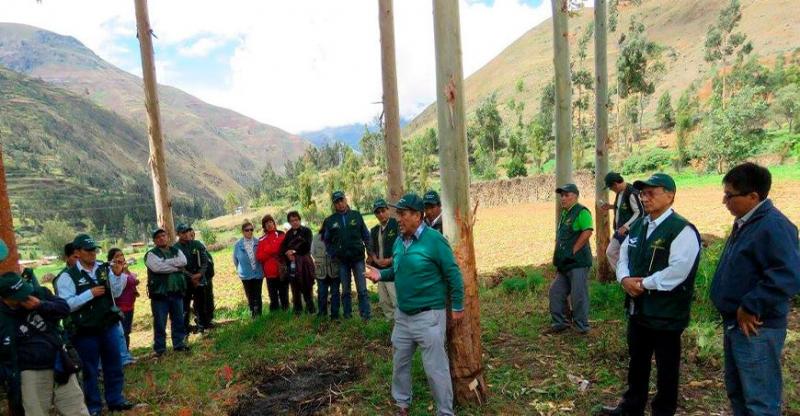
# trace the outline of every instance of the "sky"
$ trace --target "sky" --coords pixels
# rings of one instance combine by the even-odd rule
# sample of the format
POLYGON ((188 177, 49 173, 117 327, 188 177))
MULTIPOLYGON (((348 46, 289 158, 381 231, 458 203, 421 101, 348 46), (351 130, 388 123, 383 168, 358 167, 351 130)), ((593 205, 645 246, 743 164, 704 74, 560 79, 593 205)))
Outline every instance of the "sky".
MULTIPOLYGON (((158 83, 175 86, 210 103, 232 109, 257 120, 294 133, 353 123, 368 122, 381 112, 381 71, 377 0, 150 0, 149 5, 151 24, 157 37, 154 41, 158 83)), ((128 72, 141 75, 133 0, 4 0, 0 0, 0 21, 28 24, 76 38, 106 60, 128 72)), ((459 0, 465 77, 479 69, 520 36, 550 16, 550 2, 542 0, 459 0)), ((431 0, 395 0, 395 29, 400 110, 403 117, 412 118, 435 100, 435 64, 431 0)))

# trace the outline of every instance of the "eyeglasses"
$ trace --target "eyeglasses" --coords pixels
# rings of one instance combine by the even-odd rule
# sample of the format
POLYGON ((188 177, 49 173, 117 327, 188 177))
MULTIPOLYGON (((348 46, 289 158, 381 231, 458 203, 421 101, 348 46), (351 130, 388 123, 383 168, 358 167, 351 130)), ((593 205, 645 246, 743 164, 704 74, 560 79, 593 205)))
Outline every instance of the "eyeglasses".
POLYGON ((246 232, 252 232, 255 230, 252 228, 247 228, 242 231, 246 232))

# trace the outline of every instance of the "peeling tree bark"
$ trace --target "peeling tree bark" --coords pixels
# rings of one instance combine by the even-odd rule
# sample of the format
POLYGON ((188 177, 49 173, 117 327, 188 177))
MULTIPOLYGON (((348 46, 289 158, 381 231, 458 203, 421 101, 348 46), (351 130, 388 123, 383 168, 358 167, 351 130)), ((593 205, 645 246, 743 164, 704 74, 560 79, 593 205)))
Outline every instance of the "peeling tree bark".
POLYGON ((463 73, 458 0, 433 0, 434 29, 436 58, 438 131, 439 137, 443 211, 443 226, 445 235, 451 243, 464 280, 465 294, 464 306, 465 318, 455 324, 448 319, 448 351, 455 398, 458 403, 471 402, 481 404, 486 402, 487 387, 485 382, 480 335, 480 315, 477 274, 472 229, 475 214, 469 210, 469 172, 464 121, 463 73))
POLYGON ((151 173, 157 220, 157 224, 167 232, 170 241, 175 241, 176 236, 172 211, 172 202, 170 198, 169 191, 162 132, 159 102, 158 98, 156 72, 154 64, 154 54, 152 42, 152 31, 149 20, 147 0, 135 0, 135 8, 137 23, 137 35, 140 45, 145 98, 145 104, 148 116, 148 129, 150 156, 148 163, 151 173))

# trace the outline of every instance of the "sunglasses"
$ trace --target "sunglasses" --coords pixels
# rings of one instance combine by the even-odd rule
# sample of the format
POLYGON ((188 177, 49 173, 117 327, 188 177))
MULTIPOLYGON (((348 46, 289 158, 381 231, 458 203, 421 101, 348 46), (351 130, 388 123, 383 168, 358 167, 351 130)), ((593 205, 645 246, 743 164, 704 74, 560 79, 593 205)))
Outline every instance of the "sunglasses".
POLYGON ((252 228, 247 228, 242 231, 246 232, 252 232, 255 230, 252 228))

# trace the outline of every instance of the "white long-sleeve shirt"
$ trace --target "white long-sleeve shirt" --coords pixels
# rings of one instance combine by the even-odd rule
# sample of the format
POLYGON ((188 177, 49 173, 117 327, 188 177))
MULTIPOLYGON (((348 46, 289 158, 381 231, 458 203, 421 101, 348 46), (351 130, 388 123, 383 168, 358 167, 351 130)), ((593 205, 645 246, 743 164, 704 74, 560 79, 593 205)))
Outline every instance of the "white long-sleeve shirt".
MULTIPOLYGON (((700 245, 693 229, 687 225, 670 244, 670 253, 668 261, 668 267, 643 279, 642 283, 645 289, 651 290, 670 291, 686 280, 700 251, 700 245)), ((620 283, 625 277, 645 277, 643 276, 630 276, 628 265, 628 257, 629 235, 624 241, 620 250, 620 256, 617 266, 617 279, 620 283)), ((648 238, 657 227, 667 218, 675 212, 670 208, 655 220, 651 220, 649 216, 645 217, 644 221, 648 228, 646 234, 648 238)))
MULTIPOLYGON (((76 287, 69 273, 65 271, 57 278, 56 287, 58 296, 66 300, 70 308, 70 311, 73 312, 79 309, 87 303, 92 300, 94 296, 90 290, 86 290, 80 294, 76 294, 76 287)), ((96 272, 100 266, 100 262, 95 262, 91 270, 83 267, 82 263, 78 262, 76 265, 79 271, 85 271, 94 282, 97 282, 96 272)))
POLYGON ((179 256, 171 258, 163 259, 149 252, 145 255, 145 264, 148 269, 156 273, 172 273, 177 272, 187 265, 187 259, 181 250, 177 250, 179 256))
POLYGON ((110 268, 109 273, 109 282, 110 284, 112 297, 116 299, 121 295, 127 285, 127 275, 124 271, 119 275, 114 274, 113 269, 114 268, 110 268))
MULTIPOLYGON (((622 225, 629 229, 635 220, 636 220, 641 216, 640 205, 637 195, 631 193, 629 197, 629 205, 632 209, 633 213, 630 219, 622 225)), ((617 198, 616 212, 618 216, 623 202, 623 198, 617 198)))

